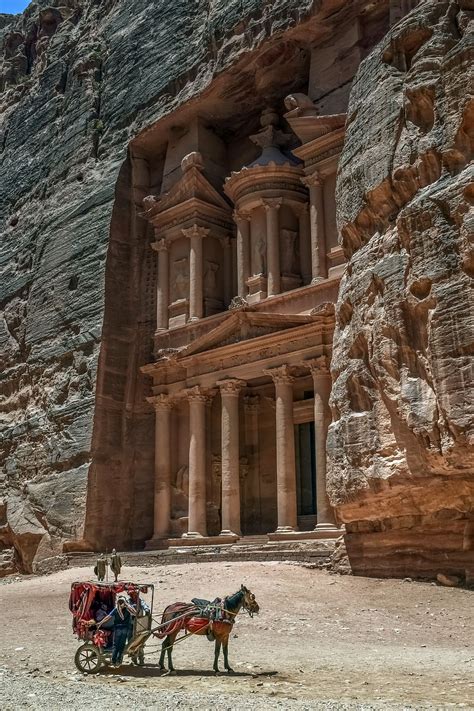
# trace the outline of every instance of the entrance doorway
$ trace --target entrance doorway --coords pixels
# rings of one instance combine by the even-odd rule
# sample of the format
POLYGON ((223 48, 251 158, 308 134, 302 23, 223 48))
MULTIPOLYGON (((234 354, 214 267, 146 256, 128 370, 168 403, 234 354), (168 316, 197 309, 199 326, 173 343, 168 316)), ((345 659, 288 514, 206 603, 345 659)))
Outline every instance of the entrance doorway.
POLYGON ((295 443, 297 498, 297 507, 298 523, 300 530, 309 530, 313 529, 316 523, 316 470, 315 445, 314 422, 308 422, 295 425, 295 443))

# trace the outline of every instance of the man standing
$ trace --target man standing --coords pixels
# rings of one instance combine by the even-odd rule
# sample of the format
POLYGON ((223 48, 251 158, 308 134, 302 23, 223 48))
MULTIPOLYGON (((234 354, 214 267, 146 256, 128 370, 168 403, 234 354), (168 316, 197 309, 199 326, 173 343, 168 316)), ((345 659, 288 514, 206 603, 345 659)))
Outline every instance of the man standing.
POLYGON ((105 625, 112 619, 113 625, 113 649, 112 653, 111 666, 117 668, 121 665, 127 640, 130 634, 133 623, 133 617, 136 616, 136 611, 129 598, 126 593, 119 593, 116 598, 116 605, 112 611, 97 624, 97 629, 105 625))
POLYGON ((94 572, 97 577, 99 581, 103 581, 105 578, 107 561, 102 552, 97 560, 94 568, 94 572))
POLYGON ((111 571, 112 571, 115 577, 115 582, 117 582, 118 577, 121 571, 122 566, 121 559, 114 548, 112 552, 110 564, 111 571))

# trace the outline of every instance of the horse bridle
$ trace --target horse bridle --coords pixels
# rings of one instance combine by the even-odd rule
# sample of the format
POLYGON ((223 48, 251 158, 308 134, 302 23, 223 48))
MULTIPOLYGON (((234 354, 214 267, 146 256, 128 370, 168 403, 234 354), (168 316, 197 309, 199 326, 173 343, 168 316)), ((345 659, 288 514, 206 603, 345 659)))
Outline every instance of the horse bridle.
MULTIPOLYGON (((242 605, 244 609, 248 614, 250 618, 253 618, 255 612, 248 607, 246 601, 246 596, 244 593, 244 598, 243 605, 242 605)), ((249 592, 248 595, 249 595, 251 599, 250 601, 251 603, 255 602, 255 596, 254 594, 249 592)))

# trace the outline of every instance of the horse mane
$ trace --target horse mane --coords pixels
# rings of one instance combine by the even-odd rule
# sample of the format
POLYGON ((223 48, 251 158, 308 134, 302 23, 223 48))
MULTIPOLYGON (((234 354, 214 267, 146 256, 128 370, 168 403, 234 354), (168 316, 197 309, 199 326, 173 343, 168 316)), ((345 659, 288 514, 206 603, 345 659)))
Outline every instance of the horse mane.
POLYGON ((240 602, 244 595, 244 593, 241 589, 234 594, 226 597, 226 606, 229 609, 233 607, 237 607, 238 603, 240 602))

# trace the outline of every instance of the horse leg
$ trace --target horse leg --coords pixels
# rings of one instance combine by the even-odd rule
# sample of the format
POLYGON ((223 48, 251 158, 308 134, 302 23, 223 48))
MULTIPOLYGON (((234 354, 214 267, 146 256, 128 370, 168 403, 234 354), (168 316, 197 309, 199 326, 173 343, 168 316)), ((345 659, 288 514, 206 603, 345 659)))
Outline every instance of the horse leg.
POLYGON ((214 664, 213 667, 214 671, 217 673, 219 672, 219 668, 218 663, 221 647, 221 641, 219 641, 216 637, 215 644, 214 664))
POLYGON ((160 655, 159 662, 159 666, 161 670, 165 670, 164 658, 165 660, 165 652, 167 647, 168 647, 170 637, 168 635, 164 640, 162 644, 161 654, 160 655))
POLYGON ((228 636, 225 641, 222 642, 223 651, 224 659, 224 666, 225 668, 229 673, 234 671, 233 670, 230 666, 228 660, 228 638, 229 640, 228 636))
POLYGON ((170 672, 174 671, 174 669, 172 659, 172 655, 173 647, 177 634, 176 632, 168 637, 170 641, 167 652, 168 654, 168 668, 170 672))

